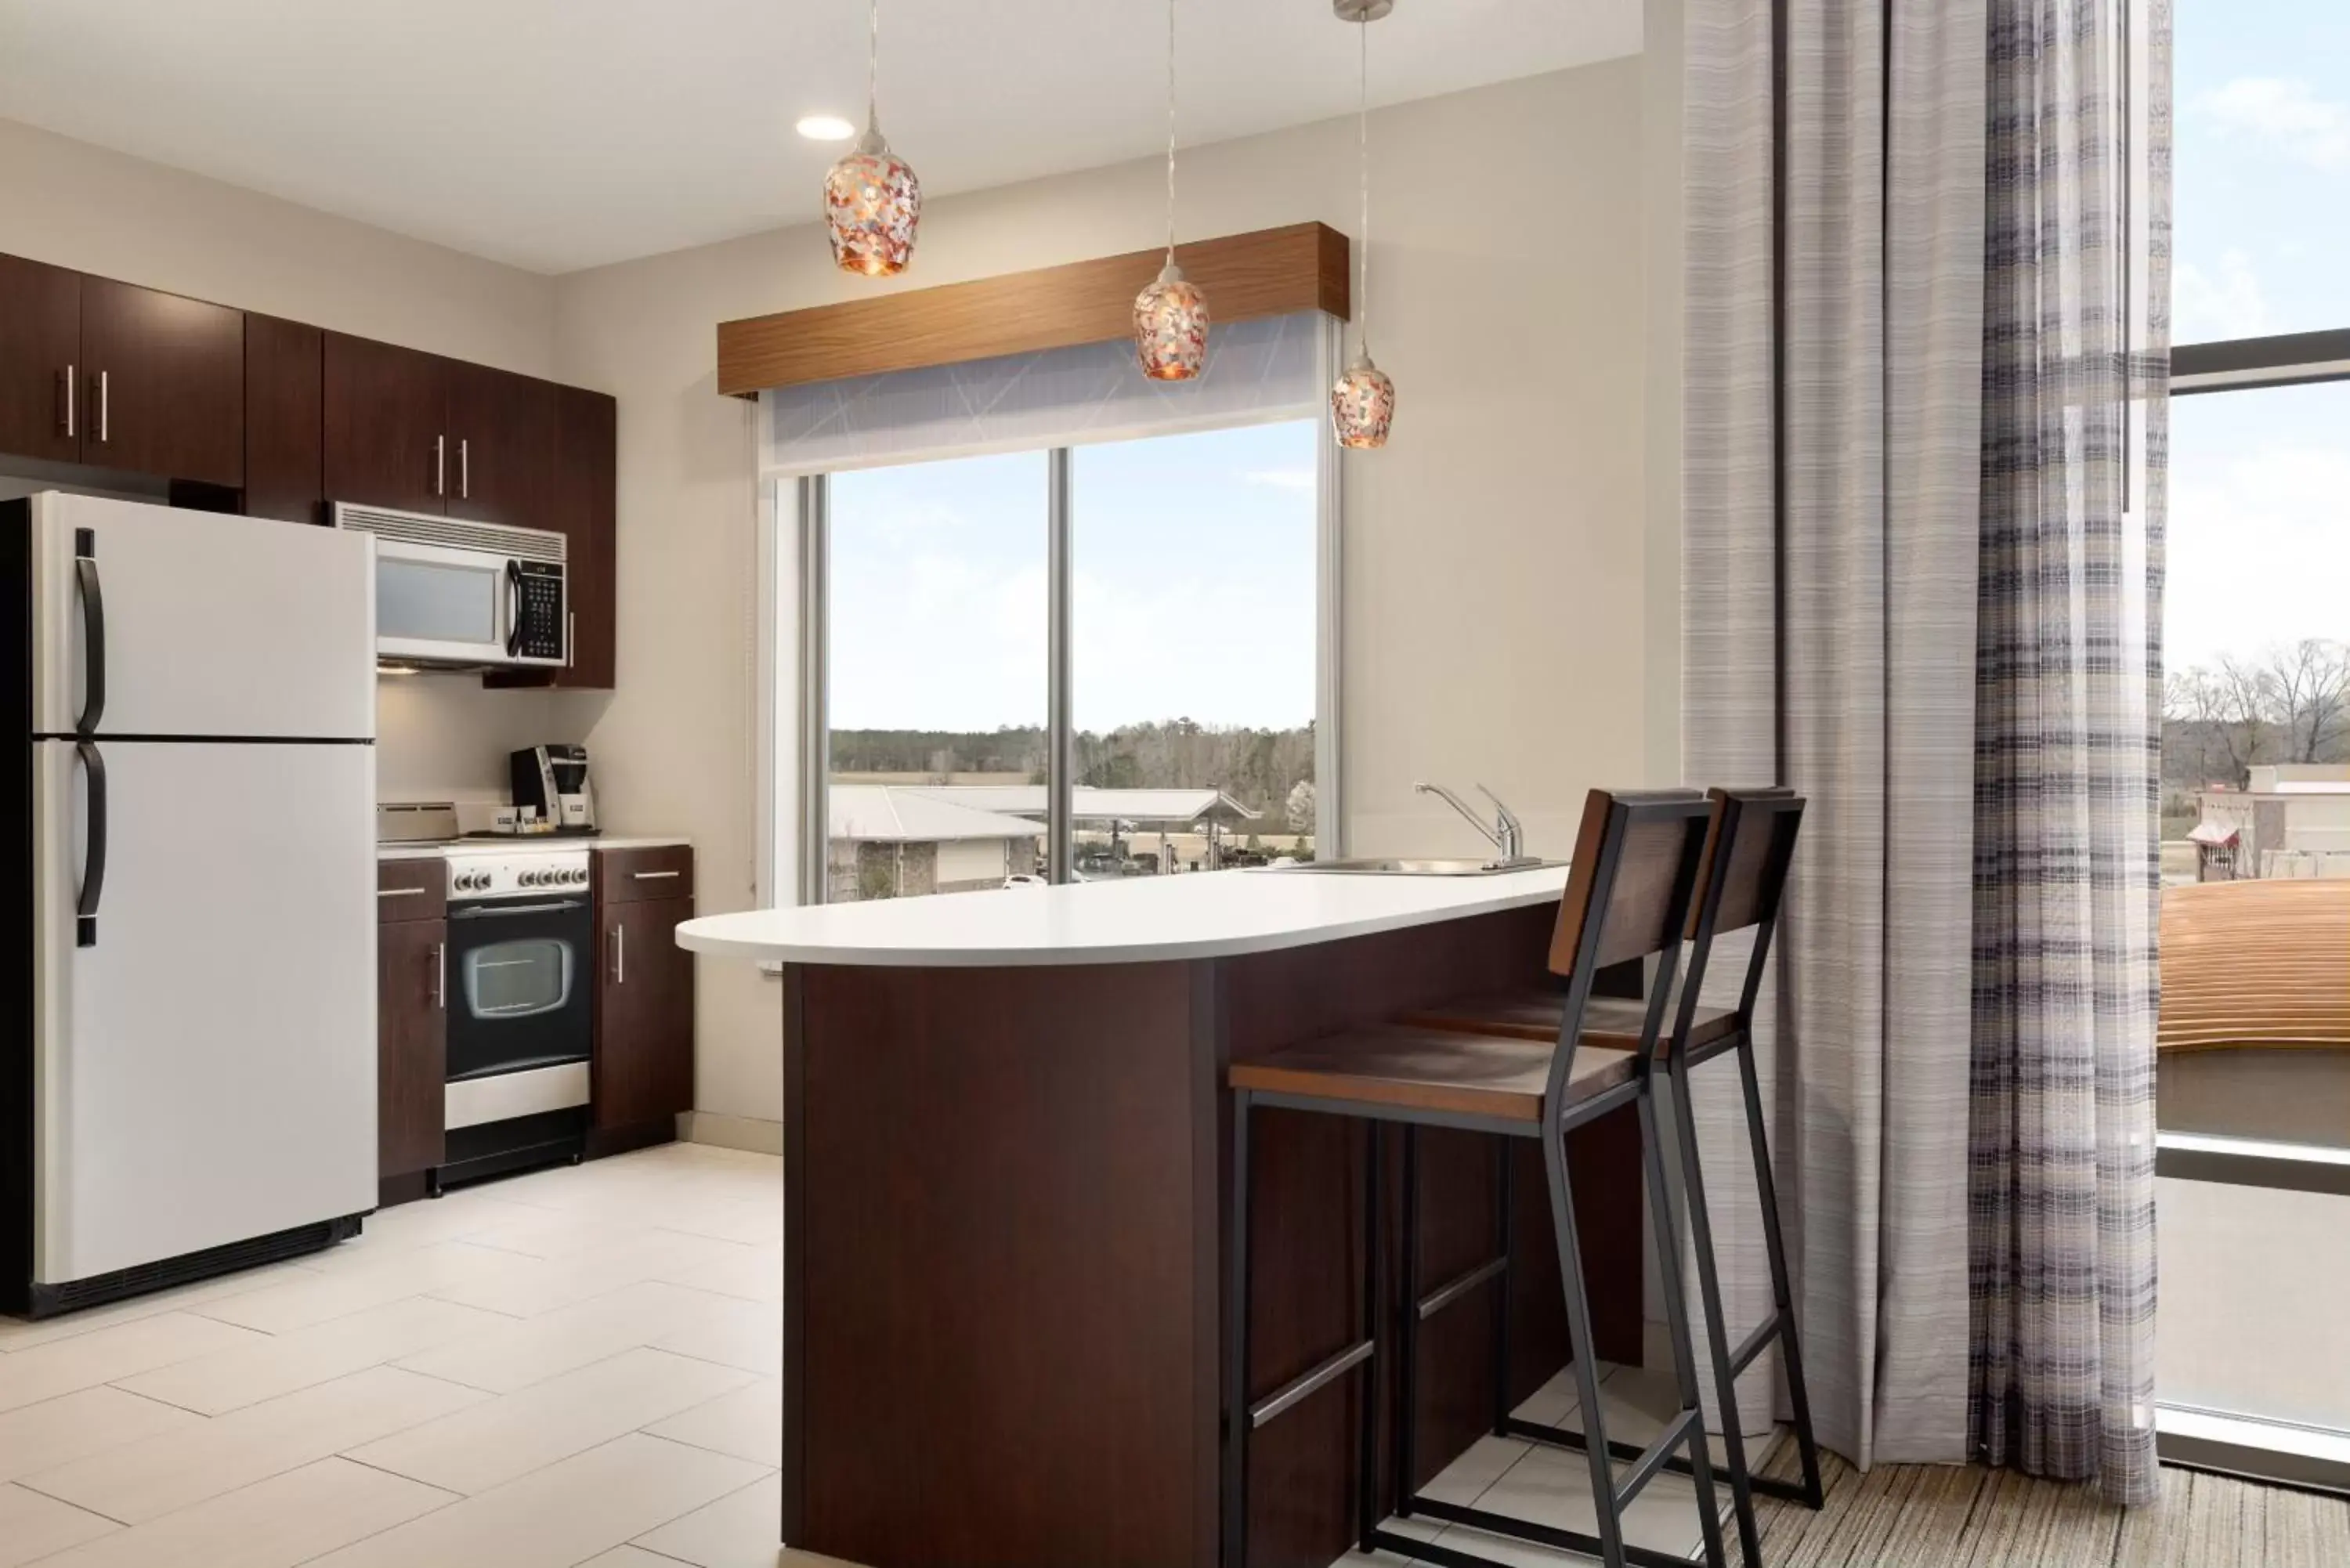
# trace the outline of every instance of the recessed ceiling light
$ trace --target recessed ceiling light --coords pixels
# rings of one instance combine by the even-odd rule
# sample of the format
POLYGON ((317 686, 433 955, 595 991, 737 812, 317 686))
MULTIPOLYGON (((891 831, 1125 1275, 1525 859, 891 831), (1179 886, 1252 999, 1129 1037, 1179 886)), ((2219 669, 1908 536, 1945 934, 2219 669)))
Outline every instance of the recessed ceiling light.
POLYGON ((795 129, 801 137, 818 141, 839 141, 848 140, 856 134, 856 128, 848 121, 837 116, 818 114, 804 117, 796 122, 795 129))

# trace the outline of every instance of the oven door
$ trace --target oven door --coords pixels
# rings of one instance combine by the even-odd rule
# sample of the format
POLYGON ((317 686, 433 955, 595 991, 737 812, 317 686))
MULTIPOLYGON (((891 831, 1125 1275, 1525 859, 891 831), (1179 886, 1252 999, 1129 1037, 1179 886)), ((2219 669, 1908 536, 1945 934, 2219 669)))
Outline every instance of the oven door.
POLYGON ((544 899, 453 901, 449 909, 447 1068, 452 1106, 460 1096, 457 1087, 508 1075, 576 1066, 577 1071, 549 1075, 549 1081, 585 1084, 591 1038, 590 990, 595 979, 592 915, 586 898, 553 898, 544 899))

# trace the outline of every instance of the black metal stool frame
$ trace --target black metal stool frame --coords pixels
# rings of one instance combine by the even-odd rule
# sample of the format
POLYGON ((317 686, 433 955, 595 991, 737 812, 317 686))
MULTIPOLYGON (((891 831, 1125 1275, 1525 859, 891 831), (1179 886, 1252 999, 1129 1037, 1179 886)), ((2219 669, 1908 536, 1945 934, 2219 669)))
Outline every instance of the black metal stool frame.
MULTIPOLYGON (((1669 1085, 1679 1162, 1680 1191, 1688 1209, 1719 1407, 1725 1411, 1724 1452, 1743 1555, 1751 1566, 1762 1563, 1752 1496, 1755 1491, 1801 1503, 1816 1511, 1824 1506, 1824 1486, 1794 1314, 1753 1048, 1752 1021, 1805 802, 1789 790, 1720 791, 1721 816, 1691 927, 1693 942, 1670 1046, 1657 1063, 1669 1085), (1773 1294, 1773 1312, 1733 1349, 1729 1345, 1698 1142, 1687 1085, 1692 1069, 1732 1051, 1740 1064, 1750 1150, 1753 1161, 1773 1294), (1754 917, 1733 929, 1754 929, 1755 940, 1732 1031, 1699 1045, 1688 1044, 1741 841, 1755 815, 1768 817, 1759 827, 1769 834, 1754 917), (1800 1481, 1752 1475, 1736 1413, 1735 1380, 1774 1342, 1782 1347, 1792 1421, 1804 1474, 1800 1481)), ((1580 1450, 1587 1446, 1583 1434, 1505 1415, 1496 1432, 1580 1450)), ((1616 1441, 1607 1447, 1616 1459, 1638 1458, 1634 1446, 1616 1441)), ((1507 1277, 1507 1252, 1486 1266, 1507 1277)), ((1676 1457, 1666 1467, 1685 1475, 1689 1465, 1676 1457)))
MULTIPOLYGON (((1663 945, 1633 1077, 1571 1107, 1565 1101, 1626 836, 1631 826, 1678 815, 1694 820, 1711 814, 1693 792, 1668 791, 1615 796, 1589 898, 1537 1123, 1296 1094, 1235 1089, 1232 1127, 1233 1214, 1228 1274, 1222 1561, 1226 1568, 1246 1568, 1247 1441, 1253 1430, 1360 1365, 1364 1372, 1357 1481, 1358 1546, 1366 1552, 1383 1547, 1444 1568, 1493 1568, 1494 1560, 1382 1528, 1377 1459, 1380 1121, 1402 1123, 1407 1181, 1405 1299, 1398 1305, 1402 1376, 1397 1409, 1399 1517, 1419 1514, 1597 1558, 1608 1568, 1687 1568, 1688 1557, 1627 1544, 1622 1539, 1621 1512, 1669 1463, 1694 1480, 1707 1564, 1726 1568, 1686 1307, 1679 1282, 1678 1241, 1647 1064, 1655 1059, 1680 943, 1663 945), (1507 1279, 1510 1209, 1507 1140, 1532 1137, 1542 1141, 1573 1359, 1589 1438, 1575 1442, 1590 1457, 1596 1537, 1421 1496, 1411 1479, 1416 1323, 1485 1283, 1507 1279), (1365 1324, 1361 1338, 1253 1404, 1249 1401, 1248 1312, 1250 1115, 1256 1106, 1356 1116, 1367 1124, 1365 1324), (1566 1134, 1627 1104, 1638 1106, 1648 1207, 1656 1234, 1682 1408, 1646 1449, 1606 1442, 1593 1336, 1565 1157, 1566 1134), (1503 1138, 1499 1257, 1419 1299, 1410 1264, 1417 1244, 1417 1128, 1423 1125, 1489 1132, 1503 1138), (1608 1456, 1619 1451, 1634 1462, 1619 1487, 1608 1456)), ((1681 848, 1665 930, 1684 930, 1703 853, 1703 836, 1691 832, 1681 848)), ((1506 1293, 1497 1285, 1495 1429, 1518 1428, 1507 1416, 1506 1293)))

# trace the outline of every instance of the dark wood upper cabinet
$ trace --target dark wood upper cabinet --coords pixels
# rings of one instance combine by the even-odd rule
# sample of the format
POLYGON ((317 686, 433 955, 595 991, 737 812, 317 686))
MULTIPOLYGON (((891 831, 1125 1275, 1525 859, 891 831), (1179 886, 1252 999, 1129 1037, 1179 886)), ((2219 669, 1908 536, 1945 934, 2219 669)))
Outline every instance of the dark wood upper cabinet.
POLYGON ((0 254, 0 451, 59 462, 79 460, 80 313, 81 276, 77 272, 0 254))
POLYGON ((441 919, 390 921, 378 925, 379 1174, 384 1178, 413 1174, 442 1164, 444 1152, 445 1014, 447 923, 441 919))
POLYGON ((325 499, 426 513, 442 512, 454 461, 448 437, 449 360, 414 350, 328 331, 323 343, 323 469, 325 499))
POLYGON ((694 975, 692 955, 676 945, 675 928, 694 914, 690 898, 605 904, 599 910, 604 949, 599 989, 594 1082, 594 1125, 600 1132, 657 1124, 693 1107, 694 975))
POLYGON ((567 592, 572 620, 570 662, 561 669, 496 671, 484 678, 489 685, 609 690, 616 684, 616 403, 608 395, 541 382, 549 389, 554 427, 551 474, 546 492, 548 504, 530 524, 567 535, 567 592))
POLYGON ((317 327, 248 312, 245 317, 245 452, 244 513, 304 523, 325 523, 323 448, 323 333, 317 327))
POLYGON ((553 383, 483 366, 448 361, 450 470, 445 504, 449 515, 478 521, 561 531, 556 514, 557 387, 553 383))
POLYGON ((80 328, 82 354, 82 462, 234 489, 243 485, 244 462, 243 312, 232 308, 105 279, 85 276, 81 286, 80 328))

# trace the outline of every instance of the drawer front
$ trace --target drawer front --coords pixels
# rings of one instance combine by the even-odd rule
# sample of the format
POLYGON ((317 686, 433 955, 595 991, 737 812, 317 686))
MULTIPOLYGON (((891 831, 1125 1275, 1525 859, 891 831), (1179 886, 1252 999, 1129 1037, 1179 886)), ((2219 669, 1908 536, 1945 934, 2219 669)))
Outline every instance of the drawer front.
POLYGON ((656 898, 691 898, 694 892, 692 851, 689 846, 676 846, 599 851, 597 856, 603 900, 608 903, 628 902, 656 898))
POLYGON ((447 873, 444 861, 437 858, 379 861, 378 904, 380 923, 445 918, 447 873))

